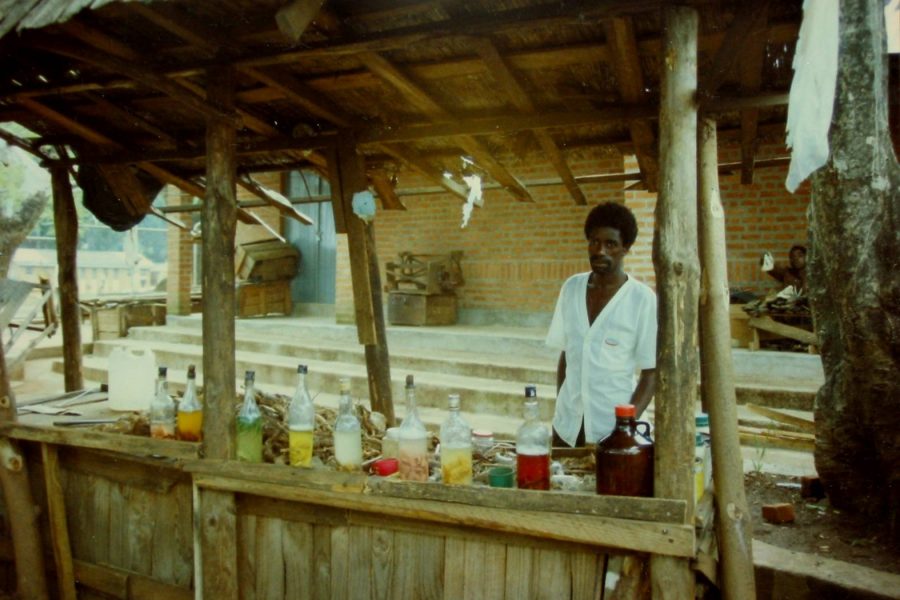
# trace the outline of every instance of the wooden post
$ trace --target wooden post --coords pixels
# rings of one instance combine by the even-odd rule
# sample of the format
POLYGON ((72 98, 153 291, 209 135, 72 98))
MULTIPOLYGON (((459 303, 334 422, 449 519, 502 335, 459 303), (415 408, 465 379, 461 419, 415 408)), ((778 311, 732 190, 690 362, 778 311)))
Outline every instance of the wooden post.
MULTIPOLYGON (((671 6, 664 9, 665 32, 663 45, 664 71, 661 84, 660 133, 660 179, 655 218, 656 226, 653 252, 659 299, 659 329, 657 355, 657 385, 655 397, 656 434, 655 495, 663 498, 684 499, 693 507, 694 410, 696 405, 697 361, 696 353, 699 270, 697 251, 697 184, 696 177, 697 109, 695 97, 697 89, 697 50, 698 16, 694 8, 671 6)), ((653 555, 650 561, 653 598, 694 598, 694 575, 689 560, 653 555)), ((687 514, 693 519, 693 508, 687 514)))
POLYGON ((217 599, 238 598, 238 550, 237 517, 234 493, 213 490, 201 489, 195 496, 199 501, 195 526, 199 532, 199 540, 201 548, 200 571, 202 579, 196 583, 198 589, 203 589, 200 598, 217 599))
POLYGON ((65 391, 83 389, 82 362, 81 317, 78 301, 76 262, 78 227, 78 220, 71 188, 68 171, 65 166, 54 166, 49 169, 51 173, 58 268, 58 285, 62 326, 62 333, 64 368, 64 381, 65 391))
MULTIPOLYGON (((41 599, 48 598, 46 583, 46 573, 38 525, 39 513, 32 497, 27 465, 17 441, 6 437, 0 437, 0 454, 3 458, 0 468, 0 483, 3 491, 12 537, 17 579, 17 593, 18 597, 41 599)), ((16 402, 11 387, 2 345, 0 343, 0 421, 15 421, 17 412, 16 402)))
POLYGON ((65 500, 59 476, 59 463, 57 447, 51 444, 43 443, 41 446, 44 476, 47 496, 48 514, 50 526, 50 534, 56 571, 58 594, 62 600, 76 600, 77 596, 72 555, 67 524, 65 500))
POLYGON ((385 328, 379 267, 372 224, 364 222, 352 212, 352 200, 354 193, 367 189, 364 166, 361 156, 357 153, 355 139, 351 132, 342 132, 339 136, 336 153, 330 155, 329 167, 336 226, 341 223, 348 236, 355 313, 359 341, 365 348, 371 409, 383 413, 390 426, 395 422, 391 385, 389 358, 385 328))
POLYGON ((703 274, 700 302, 701 338, 700 342, 702 394, 710 419, 716 505, 716 512, 722 579, 721 588, 726 599, 756 598, 752 549, 752 525, 743 485, 743 465, 738 428, 731 345, 724 214, 719 192, 716 123, 711 119, 703 119, 701 123, 699 150, 700 204, 698 209, 700 253, 703 274))
MULTIPOLYGON (((234 441, 233 419, 235 399, 235 297, 234 246, 236 223, 236 173, 235 144, 236 134, 233 120, 209 118, 206 137, 207 159, 206 195, 202 210, 203 373, 205 406, 203 440, 206 457, 225 459, 233 457, 234 441)), ((233 107, 234 70, 226 66, 209 70, 209 100, 224 109, 233 107)))

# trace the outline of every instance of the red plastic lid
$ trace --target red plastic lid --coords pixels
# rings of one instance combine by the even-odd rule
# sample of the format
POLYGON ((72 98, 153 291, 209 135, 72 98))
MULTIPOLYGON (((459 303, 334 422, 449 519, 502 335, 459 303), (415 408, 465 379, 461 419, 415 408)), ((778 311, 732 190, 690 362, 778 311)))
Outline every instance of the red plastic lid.
POLYGON ((398 471, 399 465, 397 458, 386 458, 377 461, 372 465, 374 473, 380 476, 388 476, 398 471))
POLYGON ((624 417, 635 417, 636 413, 634 405, 629 404, 625 405, 615 405, 615 415, 617 418, 624 417))

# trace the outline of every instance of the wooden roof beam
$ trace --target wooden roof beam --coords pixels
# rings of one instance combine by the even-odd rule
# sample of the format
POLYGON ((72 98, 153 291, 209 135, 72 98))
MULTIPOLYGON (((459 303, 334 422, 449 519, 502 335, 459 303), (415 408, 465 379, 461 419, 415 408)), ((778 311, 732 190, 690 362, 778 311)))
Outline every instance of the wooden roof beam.
POLYGON ((299 211, 281 194, 261 184, 248 175, 245 175, 237 178, 237 184, 264 201, 269 205, 275 208, 282 214, 298 221, 306 225, 311 225, 315 223, 310 217, 299 211))
MULTIPOLYGON (((537 112, 536 107, 505 59, 501 56, 494 43, 489 38, 482 38, 476 44, 478 54, 487 66, 489 71, 505 92, 512 103, 521 113, 533 114, 537 112)), ((585 196, 575 180, 563 154, 548 132, 544 130, 535 130, 533 133, 542 149, 551 162, 576 204, 584 206, 587 202, 585 196)))
MULTIPOLYGON (((604 20, 607 43, 611 50, 612 62, 619 85, 619 90, 622 101, 629 105, 641 104, 645 99, 644 81, 633 24, 628 17, 604 20)), ((629 119, 629 128, 642 178, 648 190, 654 193, 657 189, 659 170, 657 145, 654 131, 647 120, 629 119)))
POLYGON ((434 183, 438 185, 459 198, 465 200, 468 196, 468 190, 466 186, 462 185, 450 178, 444 176, 428 161, 408 151, 403 147, 397 144, 382 144, 378 147, 389 155, 416 171, 425 176, 434 183))
POLYGON ((700 70, 702 76, 700 80, 698 94, 701 100, 714 96, 723 82, 750 38, 757 36, 766 29, 769 0, 763 0, 759 2, 745 2, 739 3, 739 7, 727 30, 717 51, 709 66, 700 70))
MULTIPOLYGON (((738 65, 741 92, 745 95, 754 95, 758 93, 761 87, 767 37, 767 17, 769 2, 760 3, 758 9, 760 13, 759 18, 753 22, 759 27, 750 33, 740 55, 738 65)), ((752 108, 741 111, 741 184, 748 185, 753 183, 754 164, 757 147, 759 108, 752 108)))
MULTIPOLYGON (((358 57, 364 65, 389 85, 395 88, 420 110, 433 120, 450 119, 450 114, 434 100, 419 86, 388 60, 376 52, 362 52, 358 57)), ((478 140, 471 135, 453 136, 457 144, 477 161, 478 165, 485 170, 518 200, 532 202, 534 201, 527 189, 493 157, 486 147, 478 140)))
POLYGON ((394 187, 387 174, 382 170, 370 170, 367 174, 377 195, 381 200, 383 209, 386 210, 408 210, 396 193, 394 187))

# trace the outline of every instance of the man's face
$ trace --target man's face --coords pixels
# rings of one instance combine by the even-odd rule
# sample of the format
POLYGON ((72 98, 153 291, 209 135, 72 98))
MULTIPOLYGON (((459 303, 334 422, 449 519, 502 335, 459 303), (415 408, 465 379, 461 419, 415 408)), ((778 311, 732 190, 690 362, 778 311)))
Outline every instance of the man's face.
POLYGON ((624 258, 628 251, 622 243, 621 235, 618 229, 607 227, 598 227, 591 230, 588 241, 589 258, 592 271, 598 275, 606 275, 621 271, 624 258))
POLYGON ((795 249, 790 252, 789 259, 790 264, 792 268, 797 269, 801 269, 805 267, 806 259, 806 254, 803 250, 795 249))

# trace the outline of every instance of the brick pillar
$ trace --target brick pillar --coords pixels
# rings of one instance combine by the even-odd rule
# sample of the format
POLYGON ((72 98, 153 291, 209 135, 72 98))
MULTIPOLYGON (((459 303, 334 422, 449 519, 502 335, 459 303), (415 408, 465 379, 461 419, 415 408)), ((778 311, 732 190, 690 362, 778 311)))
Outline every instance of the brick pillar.
MULTIPOLYGON (((190 294, 192 281, 193 259, 193 245, 190 233, 172 225, 168 225, 167 244, 168 249, 167 260, 167 313, 174 315, 191 315, 191 301, 190 294)), ((192 197, 179 191, 169 185, 167 189, 167 205, 185 204, 191 202, 192 197)), ((191 221, 187 213, 173 215, 190 225, 191 221)))

